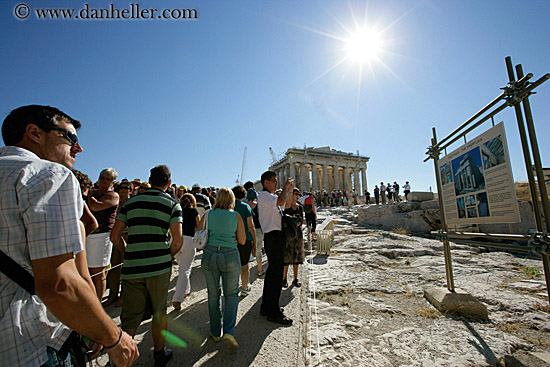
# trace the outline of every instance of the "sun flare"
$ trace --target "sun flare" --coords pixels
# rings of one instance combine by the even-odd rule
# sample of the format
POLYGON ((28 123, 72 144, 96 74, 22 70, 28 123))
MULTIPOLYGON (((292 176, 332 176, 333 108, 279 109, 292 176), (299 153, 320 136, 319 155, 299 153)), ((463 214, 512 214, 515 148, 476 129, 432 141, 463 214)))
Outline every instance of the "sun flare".
POLYGON ((347 57, 352 61, 363 64, 369 63, 377 58, 382 46, 381 35, 372 30, 364 29, 359 29, 349 37, 345 42, 345 48, 347 53, 347 57))

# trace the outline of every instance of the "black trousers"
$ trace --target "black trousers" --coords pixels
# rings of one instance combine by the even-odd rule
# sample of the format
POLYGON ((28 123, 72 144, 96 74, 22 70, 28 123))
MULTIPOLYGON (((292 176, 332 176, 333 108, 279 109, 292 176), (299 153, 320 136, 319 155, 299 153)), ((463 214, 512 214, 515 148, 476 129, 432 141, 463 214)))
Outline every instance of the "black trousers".
POLYGON ((261 312, 267 314, 268 317, 277 317, 280 313, 279 301, 282 288, 284 265, 284 261, 285 243, 284 236, 282 231, 272 231, 264 234, 264 246, 269 265, 266 272, 263 291, 261 307, 261 312))
POLYGON ((316 228, 316 226, 315 213, 313 212, 309 213, 305 213, 305 217, 307 225, 311 226, 311 232, 315 232, 316 228))

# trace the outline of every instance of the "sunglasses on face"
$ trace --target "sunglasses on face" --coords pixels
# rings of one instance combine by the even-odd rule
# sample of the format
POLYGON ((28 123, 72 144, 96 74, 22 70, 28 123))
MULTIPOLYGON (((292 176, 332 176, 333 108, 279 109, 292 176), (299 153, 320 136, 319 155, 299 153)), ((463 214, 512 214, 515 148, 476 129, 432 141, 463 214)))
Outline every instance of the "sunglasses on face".
POLYGON ((122 186, 118 189, 121 190, 129 190, 129 187, 125 186, 122 186))
POLYGON ((78 144, 78 139, 77 135, 70 131, 66 129, 59 127, 52 127, 50 130, 60 131, 66 139, 70 142, 71 146, 78 144))

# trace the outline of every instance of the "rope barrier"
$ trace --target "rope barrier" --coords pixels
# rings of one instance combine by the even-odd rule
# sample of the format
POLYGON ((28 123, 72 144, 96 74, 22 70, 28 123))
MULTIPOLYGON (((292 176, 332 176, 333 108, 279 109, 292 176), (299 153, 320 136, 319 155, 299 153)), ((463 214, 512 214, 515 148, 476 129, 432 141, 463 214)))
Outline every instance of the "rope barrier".
MULTIPOLYGON (((108 272, 114 269, 123 265, 123 263, 121 263, 117 265, 108 269, 107 268, 107 272, 108 272)), ((98 275, 103 274, 103 273, 105 270, 105 269, 101 271, 92 275, 90 275, 92 278, 98 275)))
MULTIPOLYGON (((318 315, 317 298, 317 289, 314 270, 312 266, 313 262, 313 257, 311 257, 312 252, 313 254, 312 246, 311 229, 308 225, 307 231, 308 241, 309 243, 310 261, 308 261, 308 271, 310 275, 309 284, 310 290, 313 294, 313 306, 315 314, 315 330, 312 330, 313 324, 313 317, 311 307, 309 307, 308 320, 309 341, 312 341, 313 331, 316 335, 317 347, 317 363, 315 365, 319 365, 321 358, 320 346, 319 325, 318 315)), ((311 365, 314 365, 312 362, 312 347, 313 346, 309 345, 309 360, 311 365)))

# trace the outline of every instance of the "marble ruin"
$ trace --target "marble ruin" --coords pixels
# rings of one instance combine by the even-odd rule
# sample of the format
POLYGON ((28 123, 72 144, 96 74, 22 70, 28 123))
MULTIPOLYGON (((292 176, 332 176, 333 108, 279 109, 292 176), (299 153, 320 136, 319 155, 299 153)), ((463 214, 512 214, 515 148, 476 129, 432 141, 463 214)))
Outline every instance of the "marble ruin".
POLYGON ((296 180, 296 186, 303 191, 317 191, 325 190, 330 193, 333 190, 345 190, 349 192, 356 190, 361 196, 367 188, 367 180, 366 175, 367 163, 370 159, 369 157, 335 150, 327 146, 318 148, 309 147, 301 149, 299 148, 289 148, 286 152, 283 158, 276 161, 271 165, 270 169, 278 174, 278 178, 279 182, 283 182, 288 176, 296 180))

